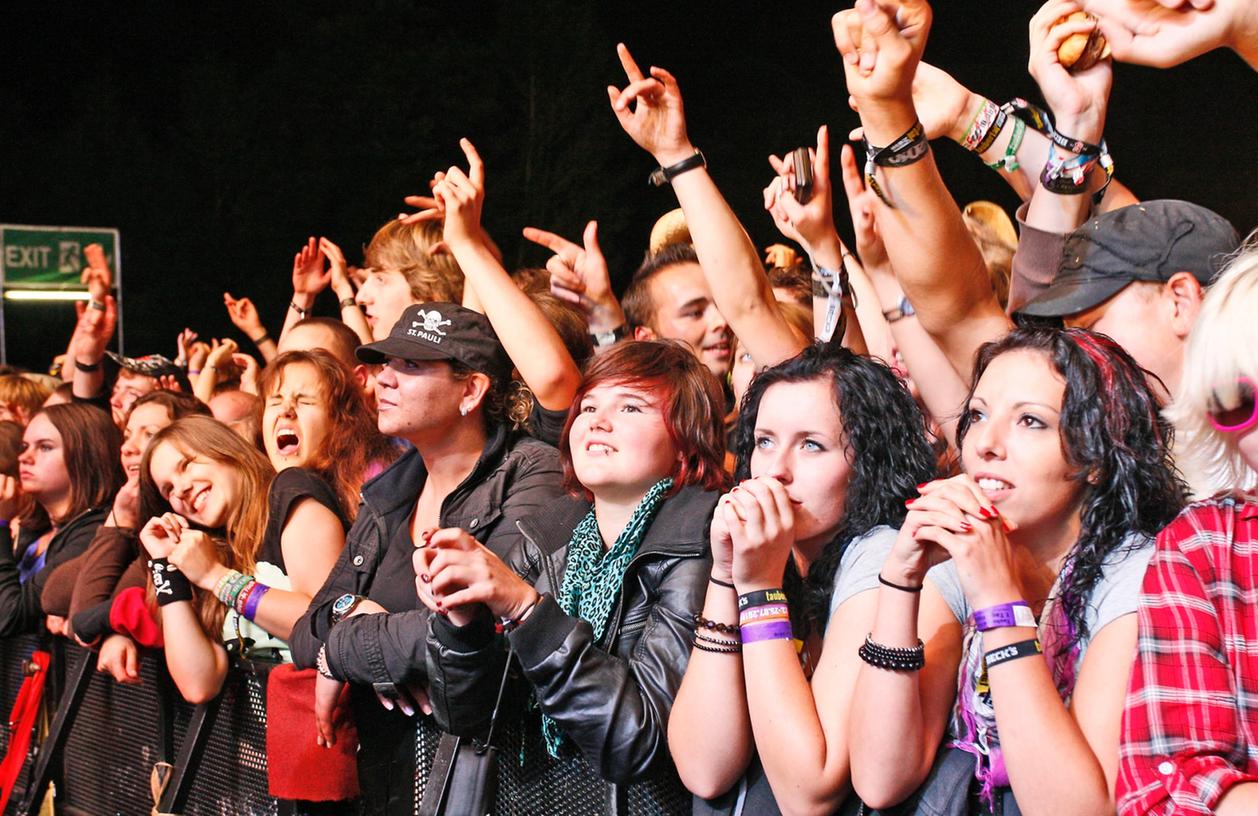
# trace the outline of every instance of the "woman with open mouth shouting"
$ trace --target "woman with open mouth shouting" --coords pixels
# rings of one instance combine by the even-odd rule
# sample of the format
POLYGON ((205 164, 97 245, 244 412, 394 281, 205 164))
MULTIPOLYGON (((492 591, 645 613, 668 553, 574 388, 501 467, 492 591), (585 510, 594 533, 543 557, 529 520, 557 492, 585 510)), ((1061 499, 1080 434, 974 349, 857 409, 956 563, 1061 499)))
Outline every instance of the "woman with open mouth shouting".
POLYGON ((852 774, 855 791, 868 806, 887 808, 917 793, 923 812, 961 813, 1089 813, 1111 812, 1119 757, 1119 726, 1137 638, 1136 603, 1155 535, 1183 505, 1184 487, 1170 463, 1171 430, 1142 369, 1113 340, 1084 330, 1020 329, 981 347, 957 435, 964 474, 922 485, 881 573, 877 617, 863 646, 852 720, 852 774), (1053 773, 1044 773, 1045 756, 1053 757, 1053 773))

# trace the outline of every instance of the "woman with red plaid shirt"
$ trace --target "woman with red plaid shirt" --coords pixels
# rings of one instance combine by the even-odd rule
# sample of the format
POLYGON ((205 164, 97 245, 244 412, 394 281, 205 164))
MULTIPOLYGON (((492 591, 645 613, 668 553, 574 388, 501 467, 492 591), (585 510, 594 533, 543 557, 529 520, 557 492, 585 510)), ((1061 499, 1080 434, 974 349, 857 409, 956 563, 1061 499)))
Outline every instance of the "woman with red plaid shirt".
POLYGON ((1160 535, 1145 579, 1139 609, 1138 658, 1134 667, 1123 722, 1120 772, 1117 785, 1118 806, 1122 815, 1258 814, 1258 617, 1254 606, 1258 596, 1258 425, 1255 385, 1258 375, 1258 247, 1252 234, 1246 248, 1210 288, 1188 343, 1183 380, 1170 412, 1177 427, 1188 430, 1186 452, 1238 490, 1190 505, 1160 535))

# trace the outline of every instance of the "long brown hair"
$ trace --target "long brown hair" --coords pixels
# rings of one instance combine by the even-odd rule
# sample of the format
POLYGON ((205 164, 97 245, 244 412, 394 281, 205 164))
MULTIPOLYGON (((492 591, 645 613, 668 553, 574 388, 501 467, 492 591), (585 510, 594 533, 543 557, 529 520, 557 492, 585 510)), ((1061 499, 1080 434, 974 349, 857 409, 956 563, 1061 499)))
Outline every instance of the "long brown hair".
MULTIPOLYGON (((162 495, 151 474, 150 463, 153 453, 161 444, 170 443, 186 455, 203 457, 232 468, 240 479, 239 500, 229 511, 225 526, 219 530, 206 530, 216 541, 224 566, 248 574, 253 572, 258 552, 263 542, 269 515, 269 491, 275 472, 266 456, 225 425, 210 417, 194 415, 185 417, 162 429, 151 439, 142 459, 140 473, 140 518, 146 520, 173 510, 162 495)), ((207 633, 213 638, 219 637, 227 609, 209 592, 193 587, 194 606, 207 633)))
POLYGON ((93 406, 80 403, 52 405, 36 412, 45 415, 61 436, 64 462, 70 481, 69 504, 65 517, 51 520, 58 525, 90 509, 103 506, 112 500, 125 481, 120 458, 121 434, 109 414, 93 406))
POLYGON ((330 426, 325 440, 305 467, 315 472, 332 486, 348 519, 352 521, 357 512, 359 492, 369 465, 378 462, 390 463, 397 455, 398 449, 377 428, 375 413, 347 367, 330 353, 316 349, 288 351, 278 356, 264 370, 259 383, 259 392, 262 397, 258 411, 260 426, 267 396, 282 384, 283 372, 288 366, 306 364, 315 369, 323 390, 330 426))

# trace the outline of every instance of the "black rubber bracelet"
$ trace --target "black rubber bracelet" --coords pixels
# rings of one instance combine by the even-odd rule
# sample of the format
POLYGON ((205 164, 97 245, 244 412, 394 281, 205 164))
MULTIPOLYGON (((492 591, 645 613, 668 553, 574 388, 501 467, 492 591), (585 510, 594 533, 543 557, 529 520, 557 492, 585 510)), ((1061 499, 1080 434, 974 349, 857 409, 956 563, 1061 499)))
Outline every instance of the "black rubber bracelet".
POLYGON ((750 607, 768 604, 783 604, 788 602, 783 590, 779 588, 766 590, 760 590, 740 595, 738 599, 738 607, 740 611, 750 607))
POLYGON ((264 343, 273 339, 271 337, 268 332, 265 332, 257 338, 250 338, 252 343, 256 346, 259 346, 264 343))
POLYGON ((76 369, 85 372, 95 372, 101 370, 101 360, 94 363, 85 363, 76 358, 75 357, 74 364, 76 369))
POLYGON ((987 651, 984 655, 984 662, 988 669, 1003 663, 1034 655, 1042 654, 1042 649, 1038 639, 1029 639, 987 651))
POLYGON ((914 594, 922 592, 924 584, 915 587, 893 583, 887 580, 880 574, 878 578, 880 584, 904 592, 914 594))
POLYGON ((736 589, 735 585, 732 583, 717 579, 711 576, 709 579, 711 583, 730 589, 736 589))

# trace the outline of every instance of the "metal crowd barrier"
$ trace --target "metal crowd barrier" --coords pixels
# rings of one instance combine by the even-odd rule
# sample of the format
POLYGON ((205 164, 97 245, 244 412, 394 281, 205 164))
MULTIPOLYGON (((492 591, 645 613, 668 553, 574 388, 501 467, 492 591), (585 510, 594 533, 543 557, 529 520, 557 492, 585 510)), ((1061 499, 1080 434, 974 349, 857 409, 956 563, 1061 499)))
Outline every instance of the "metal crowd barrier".
MULTIPOLYGON (((162 762, 166 782, 157 811, 195 816, 281 816, 295 812, 291 804, 280 802, 268 796, 265 748, 267 674, 273 664, 250 662, 233 667, 218 698, 196 708, 184 702, 172 685, 159 654, 142 656, 139 686, 122 685, 95 671, 96 654, 59 638, 42 646, 53 655, 43 701, 48 727, 42 739, 34 738, 20 778, 5 810, 5 816, 37 816, 50 780, 55 787, 55 813, 70 816, 150 816, 154 805, 151 781, 155 766, 162 762)), ((30 636, 0 640, 0 711, 7 717, 17 696, 31 652, 41 644, 38 638, 30 636)), ((0 721, 0 752, 8 751, 10 725, 0 721)))

